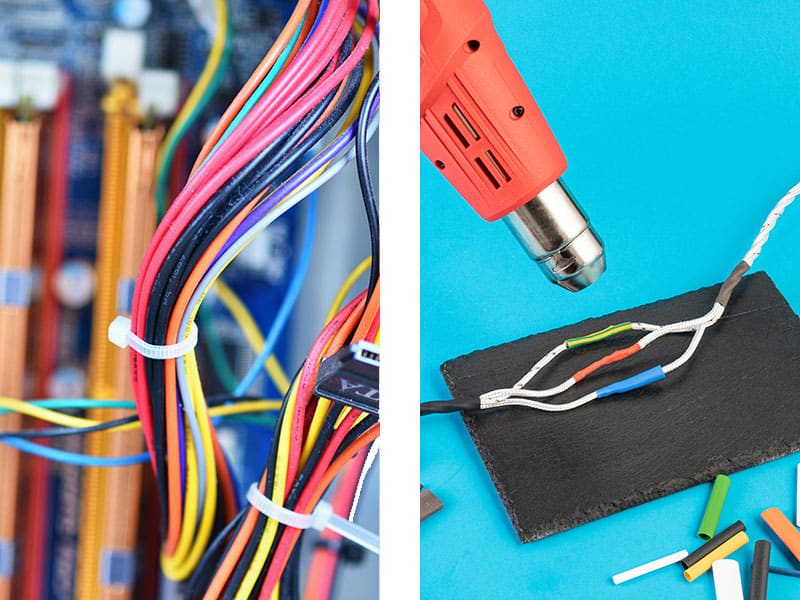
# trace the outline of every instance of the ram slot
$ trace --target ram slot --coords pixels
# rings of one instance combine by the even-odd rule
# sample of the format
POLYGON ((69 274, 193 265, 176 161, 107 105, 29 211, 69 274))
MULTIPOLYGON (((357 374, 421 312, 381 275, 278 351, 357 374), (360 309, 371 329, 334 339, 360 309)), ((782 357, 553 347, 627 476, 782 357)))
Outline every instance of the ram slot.
MULTIPOLYGON (((8 116, 4 122, 2 165, 2 181, 0 185, 0 275, 5 283, 0 302, 0 345, 5 351, 0 364, 0 395, 20 399, 24 392, 25 364, 30 289, 37 171, 41 123, 37 120, 20 121, 8 116)), ((0 599, 10 598, 15 554, 14 543, 17 509, 19 451, 5 445, 0 445, 0 464, 3 470, 3 484, 0 488, 0 599)), ((23 420, 18 414, 0 415, 0 429, 4 431, 19 429, 23 420)))
MULTIPOLYGON (((128 149, 127 179, 123 213, 125 226, 122 233, 120 275, 117 291, 117 313, 130 315, 134 282, 140 263, 155 230, 156 218, 153 192, 156 158, 163 134, 162 130, 138 130, 131 131, 128 149)), ((132 597, 136 565, 135 560, 141 493, 142 465, 136 465, 108 470, 106 482, 105 520, 103 528, 103 542, 100 558, 100 598, 108 600, 124 600, 132 597)), ((137 454, 143 452, 143 439, 139 431, 108 434, 108 455, 115 456, 137 454)), ((115 358, 115 375, 114 398, 133 398, 133 391, 129 368, 129 360, 127 351, 117 350, 115 358)), ((134 412, 122 409, 110 412, 113 419, 130 416, 134 412)))
MULTIPOLYGON (((133 86, 125 82, 115 82, 101 102, 105 114, 102 168, 95 269, 96 279, 90 346, 88 382, 89 398, 108 399, 115 397, 115 347, 107 340, 107 327, 116 315, 116 289, 120 274, 121 241, 129 138, 136 125, 136 96, 133 86)), ((91 466, 85 469, 82 488, 81 531, 78 548, 76 598, 97 598, 99 594, 99 562, 101 543, 103 538, 106 470, 91 466)), ((108 435, 94 434, 87 438, 86 453, 94 455, 105 455, 108 451, 108 435)), ((100 420, 106 417, 102 410, 89 411, 89 417, 100 420)))

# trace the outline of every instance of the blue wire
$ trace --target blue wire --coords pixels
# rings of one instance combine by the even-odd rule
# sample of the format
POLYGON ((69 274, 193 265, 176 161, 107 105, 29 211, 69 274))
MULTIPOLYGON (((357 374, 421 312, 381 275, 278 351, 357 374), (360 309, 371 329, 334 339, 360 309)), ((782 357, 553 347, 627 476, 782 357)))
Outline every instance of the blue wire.
POLYGON ((290 282, 286 293, 268 333, 261 351, 233 393, 234 396, 242 396, 249 390, 260 373, 267 358, 271 355, 295 305, 308 270, 313 249, 317 215, 317 197, 311 197, 308 202, 308 207, 304 240, 297 266, 290 282))
POLYGON ((118 457, 109 457, 93 456, 70 452, 42 445, 22 439, 12 438, 5 438, 0 441, 25 452, 43 457, 53 461, 87 467, 104 467, 127 466, 147 462, 149 458, 149 453, 118 457))

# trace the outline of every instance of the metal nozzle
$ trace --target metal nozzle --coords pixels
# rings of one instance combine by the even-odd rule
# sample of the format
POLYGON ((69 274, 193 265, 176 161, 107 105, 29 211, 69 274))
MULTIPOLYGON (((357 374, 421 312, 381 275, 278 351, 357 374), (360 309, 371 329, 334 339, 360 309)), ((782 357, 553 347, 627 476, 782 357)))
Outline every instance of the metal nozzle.
POLYGON ((528 253, 539 265, 551 281, 571 291, 579 291, 589 286, 601 276, 605 270, 604 252, 602 243, 593 230, 588 220, 564 185, 558 179, 528 202, 505 217, 504 221, 528 253))

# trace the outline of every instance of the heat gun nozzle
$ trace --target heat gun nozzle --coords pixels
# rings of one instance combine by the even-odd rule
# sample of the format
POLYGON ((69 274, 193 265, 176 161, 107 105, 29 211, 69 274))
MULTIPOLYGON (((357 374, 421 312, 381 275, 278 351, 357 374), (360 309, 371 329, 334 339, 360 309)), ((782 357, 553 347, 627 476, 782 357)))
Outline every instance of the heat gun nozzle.
POLYGON ((504 220, 513 233, 529 254, 539 265, 551 281, 571 291, 579 291, 589 286, 605 272, 605 261, 603 245, 584 214, 561 181, 557 180, 524 205, 507 215, 504 220))

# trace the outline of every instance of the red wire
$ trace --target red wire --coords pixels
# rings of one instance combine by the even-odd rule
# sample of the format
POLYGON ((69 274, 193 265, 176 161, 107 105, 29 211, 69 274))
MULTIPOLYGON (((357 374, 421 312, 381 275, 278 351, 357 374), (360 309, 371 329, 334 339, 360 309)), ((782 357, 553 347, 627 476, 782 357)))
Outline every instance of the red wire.
MULTIPOLYGON (((308 583, 303 597, 307 600, 329 600, 331 593, 340 554, 336 549, 329 547, 317 547, 313 552, 309 569, 308 583)), ((331 505, 335 514, 347 518, 354 501, 355 493, 368 452, 363 449, 347 467, 342 475, 331 500, 331 505)), ((320 535, 321 540, 335 544, 340 544, 343 536, 326 529, 320 535)))

